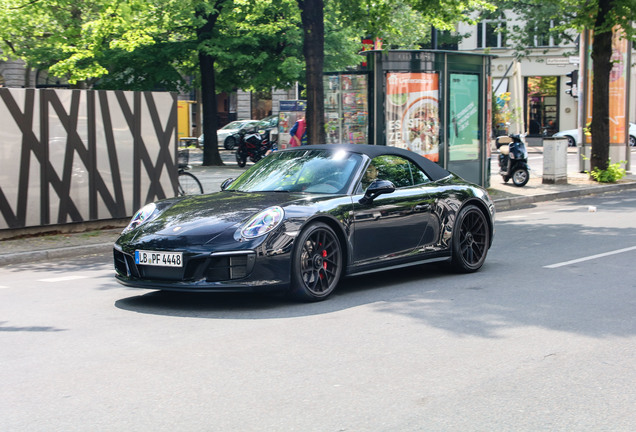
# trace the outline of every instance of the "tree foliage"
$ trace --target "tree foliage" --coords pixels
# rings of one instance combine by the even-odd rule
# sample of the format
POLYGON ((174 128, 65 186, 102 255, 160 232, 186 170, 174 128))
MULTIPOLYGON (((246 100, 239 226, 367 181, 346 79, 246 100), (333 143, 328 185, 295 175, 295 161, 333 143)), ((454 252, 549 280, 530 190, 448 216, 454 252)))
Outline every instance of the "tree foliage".
POLYGON ((497 2, 498 8, 512 10, 524 21, 526 25, 513 27, 512 35, 518 52, 526 55, 533 44, 533 37, 550 34, 557 42, 567 40, 573 41, 581 32, 591 31, 594 37, 591 52, 593 75, 593 98, 591 131, 592 141, 591 164, 592 169, 606 170, 609 163, 609 86, 610 74, 613 64, 611 59, 612 51, 612 30, 618 27, 622 30, 624 37, 634 41, 636 37, 636 29, 633 25, 636 15, 636 0, 559 0, 547 3, 540 0, 526 0, 522 2, 506 0, 497 2))

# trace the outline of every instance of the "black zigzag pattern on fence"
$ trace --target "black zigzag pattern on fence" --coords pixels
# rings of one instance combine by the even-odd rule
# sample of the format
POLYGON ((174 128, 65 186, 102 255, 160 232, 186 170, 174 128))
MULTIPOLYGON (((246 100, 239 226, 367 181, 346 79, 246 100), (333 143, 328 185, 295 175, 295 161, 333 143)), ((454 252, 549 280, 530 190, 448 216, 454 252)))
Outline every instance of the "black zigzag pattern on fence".
POLYGON ((0 103, 4 104, 12 118, 0 120, 1 122, 13 121, 21 133, 14 142, 0 144, 20 146, 19 155, 18 198, 14 209, 0 184, 0 214, 4 219, 6 227, 13 229, 27 227, 28 203, 33 201, 33 191, 29 190, 30 173, 33 157, 39 167, 39 225, 47 225, 98 220, 98 209, 100 203, 107 209, 108 215, 99 219, 114 219, 126 217, 145 203, 175 195, 177 182, 176 154, 177 118, 176 95, 172 94, 167 120, 162 122, 155 98, 156 93, 135 91, 131 107, 124 92, 118 91, 54 90, 16 89, 0 88, 0 103), (133 167, 132 184, 123 184, 120 160, 117 150, 114 129, 127 126, 133 138, 133 167), (56 116, 66 133, 62 174, 58 175, 49 158, 49 116, 56 116), (88 197, 81 197, 88 202, 88 209, 81 208, 79 204, 73 201, 71 191, 73 170, 76 154, 88 175, 88 197), (102 122, 110 173, 101 173, 97 167, 97 123, 102 122), (149 116, 155 133, 150 142, 145 142, 142 133, 142 109, 146 112, 145 119, 149 116), (82 115, 87 119, 87 142, 82 141, 77 123, 82 115), (124 115, 126 125, 113 125, 112 116, 116 109, 124 115), (68 111, 60 100, 59 92, 71 92, 71 102, 68 111), (51 199, 59 199, 57 215, 51 215, 51 199), (24 92, 24 107, 20 108, 15 97, 19 91, 24 92), (162 176, 167 176, 172 190, 165 190, 161 182, 162 176), (149 149, 159 147, 157 159, 151 160, 149 149), (110 106, 108 95, 114 93, 117 101, 116 106, 110 106), (132 190, 132 206, 126 207, 126 195, 132 190), (86 98, 86 112, 80 112, 82 96, 86 98), (33 120, 39 120, 39 140, 34 129, 36 124, 33 120), (142 191, 142 176, 148 180, 149 185, 142 191), (97 103, 102 118, 97 118, 97 103), (108 187, 109 183, 113 190, 112 194, 108 187), (52 188, 54 196, 49 195, 52 188))

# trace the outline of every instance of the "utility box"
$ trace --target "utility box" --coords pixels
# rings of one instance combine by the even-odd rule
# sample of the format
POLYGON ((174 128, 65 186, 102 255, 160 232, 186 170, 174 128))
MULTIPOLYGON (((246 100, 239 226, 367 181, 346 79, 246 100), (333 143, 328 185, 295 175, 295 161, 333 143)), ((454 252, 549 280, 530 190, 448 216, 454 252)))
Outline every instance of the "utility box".
POLYGON ((543 138, 543 184, 563 184, 567 183, 567 157, 568 141, 564 138, 543 138))

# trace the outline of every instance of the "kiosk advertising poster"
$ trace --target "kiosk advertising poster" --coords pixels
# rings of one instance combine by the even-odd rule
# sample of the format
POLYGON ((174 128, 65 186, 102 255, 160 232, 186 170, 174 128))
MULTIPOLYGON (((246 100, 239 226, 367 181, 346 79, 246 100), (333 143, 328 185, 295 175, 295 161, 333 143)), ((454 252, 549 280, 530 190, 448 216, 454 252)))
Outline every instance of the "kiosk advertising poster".
POLYGON ((477 160, 479 156, 479 112, 478 108, 479 104, 479 76, 472 74, 454 74, 450 74, 450 102, 449 106, 450 114, 450 121, 448 125, 449 161, 456 161, 477 160))
MULTIPOLYGON (((623 32, 618 26, 613 29, 612 44, 612 53, 611 60, 613 65, 610 73, 609 94, 609 114, 610 144, 624 144, 626 140, 627 117, 626 112, 627 75, 630 71, 629 60, 629 43, 623 32)), ((584 94, 586 105, 586 124, 588 125, 592 123, 593 63, 591 57, 593 38, 593 34, 590 30, 589 35, 590 44, 588 49, 587 90, 584 94)), ((591 144, 591 135, 585 132, 586 142, 587 146, 591 144)))
POLYGON ((439 73, 414 73, 387 73, 386 94, 386 107, 387 145, 407 149, 419 154, 435 162, 439 162, 439 130, 440 126, 439 109, 439 73))

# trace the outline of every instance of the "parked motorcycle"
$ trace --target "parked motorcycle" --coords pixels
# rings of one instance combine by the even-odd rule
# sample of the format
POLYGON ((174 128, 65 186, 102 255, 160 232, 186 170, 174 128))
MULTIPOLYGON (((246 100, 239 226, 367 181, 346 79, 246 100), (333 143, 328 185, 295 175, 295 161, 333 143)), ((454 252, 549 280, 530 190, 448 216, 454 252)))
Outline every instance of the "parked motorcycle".
POLYGON ((496 138, 496 146, 499 151, 499 159, 500 174, 505 182, 511 179, 515 186, 521 187, 527 184, 529 180, 528 154, 524 143, 519 135, 504 135, 496 138))
POLYGON ((235 155, 238 166, 243 167, 245 166, 248 158, 253 162, 257 162, 261 159, 272 149, 273 143, 269 141, 265 134, 261 134, 260 131, 252 131, 240 135, 237 149, 235 155))

